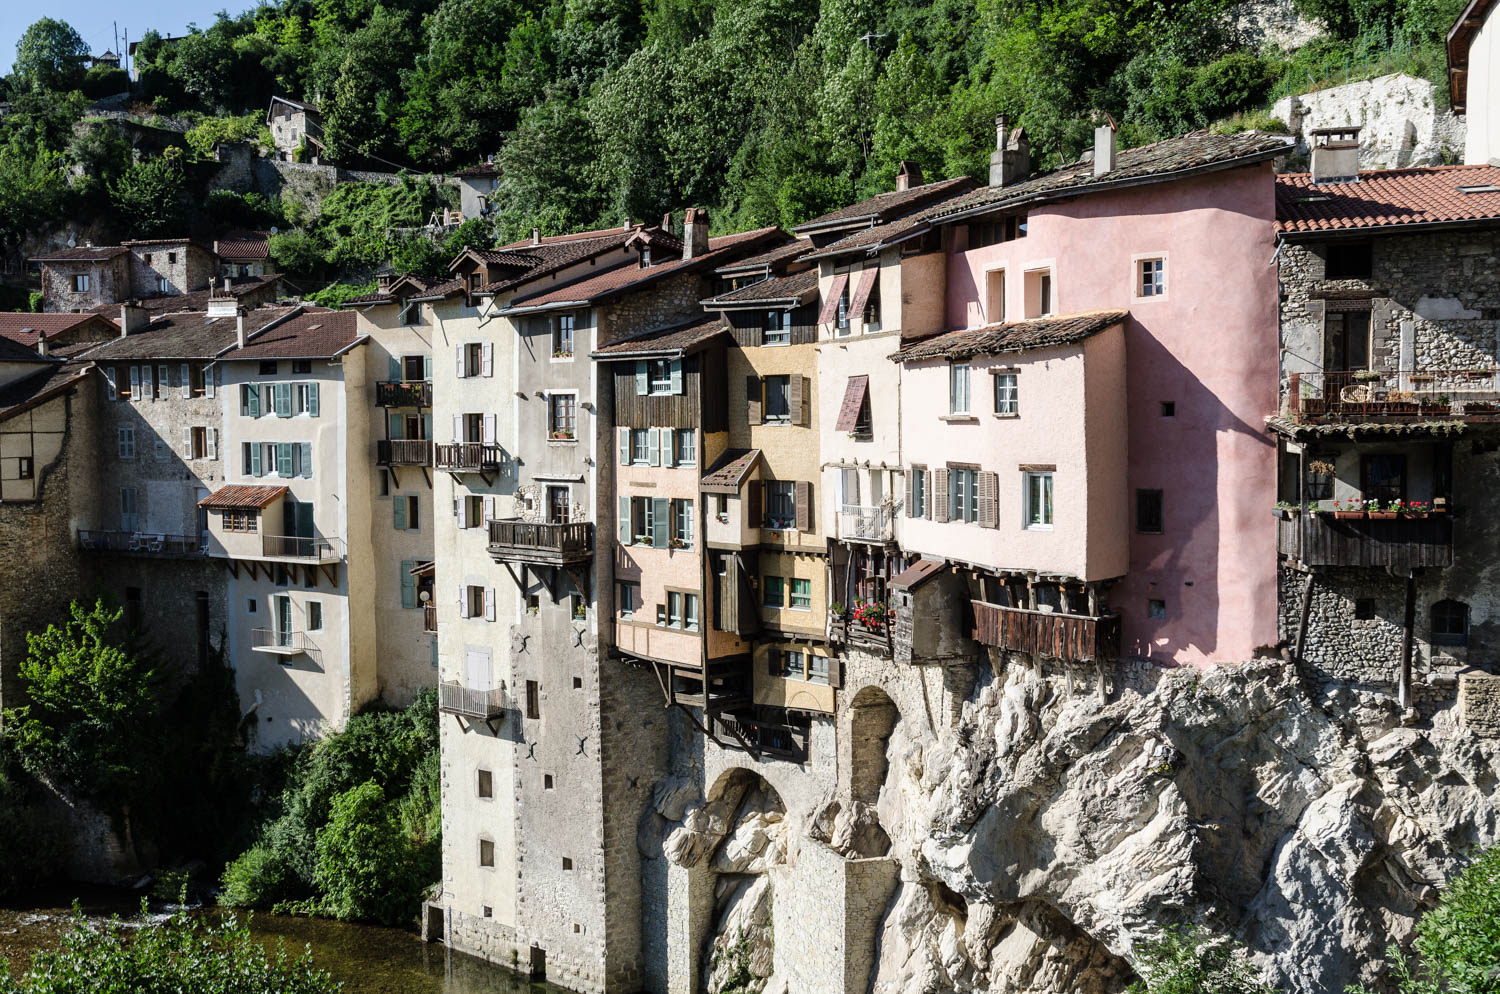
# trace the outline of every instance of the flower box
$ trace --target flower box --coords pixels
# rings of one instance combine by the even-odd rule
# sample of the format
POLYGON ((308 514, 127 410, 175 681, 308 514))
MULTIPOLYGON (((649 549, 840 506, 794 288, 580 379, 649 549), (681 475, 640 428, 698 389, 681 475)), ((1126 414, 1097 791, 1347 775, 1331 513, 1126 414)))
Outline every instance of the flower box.
POLYGON ((1367 516, 1373 520, 1390 520, 1398 517, 1398 511, 1367 511, 1367 516))
POLYGON ((1361 519, 1365 517, 1365 512, 1361 510, 1335 510, 1333 513, 1335 518, 1339 520, 1346 520, 1361 519))

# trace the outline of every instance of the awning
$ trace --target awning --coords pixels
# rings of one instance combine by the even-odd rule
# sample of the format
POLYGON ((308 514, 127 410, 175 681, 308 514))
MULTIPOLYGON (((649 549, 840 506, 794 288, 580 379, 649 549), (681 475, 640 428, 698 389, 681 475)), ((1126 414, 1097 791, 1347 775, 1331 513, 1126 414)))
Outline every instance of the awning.
POLYGON ((868 390, 868 375, 863 374, 848 377, 846 391, 839 412, 835 430, 849 432, 856 431, 859 415, 864 406, 868 390))
POLYGON ((838 305, 848 282, 848 274, 838 274, 834 279, 824 303, 818 321, 820 325, 832 322, 836 317, 838 305))
POLYGON ((878 272, 878 266, 872 266, 864 269, 851 304, 851 315, 862 315, 871 295, 878 272))

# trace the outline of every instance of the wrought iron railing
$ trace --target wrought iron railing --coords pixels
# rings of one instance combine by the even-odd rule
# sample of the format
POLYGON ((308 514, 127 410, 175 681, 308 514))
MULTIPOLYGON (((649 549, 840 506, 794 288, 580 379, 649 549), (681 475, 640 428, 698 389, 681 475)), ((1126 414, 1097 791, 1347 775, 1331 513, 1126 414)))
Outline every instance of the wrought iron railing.
POLYGON ((973 601, 975 621, 974 638, 982 644, 1010 651, 1026 652, 1072 662, 1112 660, 1118 656, 1121 636, 1121 618, 1117 615, 1087 616, 1008 607, 981 601, 973 601))
POLYGON ((1457 368, 1385 369, 1290 373, 1286 401, 1286 414, 1300 418, 1432 418, 1437 417, 1500 418, 1500 368, 1457 368))
POLYGON ((319 647, 302 631, 293 630, 287 631, 271 628, 258 628, 251 631, 251 645, 253 650, 291 654, 301 653, 312 654, 320 653, 319 647))
POLYGON ((202 536, 175 535, 121 530, 81 530, 79 532, 79 547, 86 551, 165 557, 200 557, 206 555, 206 539, 202 536))
POLYGON ((341 559, 341 545, 337 540, 328 538, 272 535, 263 535, 263 555, 267 557, 301 559, 322 562, 341 559))

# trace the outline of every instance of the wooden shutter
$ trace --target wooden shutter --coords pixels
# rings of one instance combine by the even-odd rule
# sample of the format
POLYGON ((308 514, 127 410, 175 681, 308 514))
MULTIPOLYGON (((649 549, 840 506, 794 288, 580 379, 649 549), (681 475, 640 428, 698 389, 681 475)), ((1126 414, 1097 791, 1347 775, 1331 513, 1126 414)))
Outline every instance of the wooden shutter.
POLYGON ((393 510, 393 526, 395 530, 402 531, 407 530, 406 503, 404 498, 398 496, 394 499, 392 504, 393 510))
POLYGON ((186 427, 183 429, 184 435, 184 447, 183 452, 184 458, 190 459, 194 456, 193 435, 193 427, 186 427))
POLYGON ((483 444, 488 445, 495 445, 497 432, 497 416, 494 414, 486 414, 483 418, 483 444))
POLYGON ((748 484, 743 499, 746 504, 745 527, 752 528, 758 528, 762 526, 763 510, 764 483, 756 479, 748 484))
POLYGON ((931 489, 932 519, 939 522, 948 522, 950 518, 948 476, 946 470, 940 467, 930 471, 933 485, 931 489))
POLYGON ((652 547, 657 548, 667 548, 670 531, 670 504, 667 498, 652 498, 653 519, 652 524, 652 547))
POLYGON ((763 423, 762 387, 760 377, 751 375, 746 377, 747 407, 747 422, 751 425, 759 425, 763 423))
POLYGON ((458 529, 465 529, 469 527, 467 519, 468 504, 466 496, 461 495, 455 499, 455 506, 457 525, 458 529))
POLYGON ((643 396, 647 395, 649 391, 648 376, 648 368, 646 360, 637 360, 635 364, 635 391, 637 396, 643 396))
POLYGON ((465 346, 459 344, 456 348, 456 376, 461 379, 466 377, 465 346))
POLYGON ((484 590, 484 612, 485 620, 491 622, 495 621, 497 616, 496 597, 496 588, 487 586, 484 590))
POLYGON ((914 468, 910 468, 905 475, 905 516, 909 518, 914 516, 914 481, 916 473, 920 472, 914 468))
POLYGON ((799 531, 807 532, 813 530, 812 483, 808 481, 798 481, 794 484, 795 502, 796 526, 799 531))
POLYGON ((301 475, 306 478, 311 478, 313 474, 312 457, 312 442, 300 443, 301 452, 302 468, 301 475))
POLYGON ((433 439, 433 429, 432 414, 429 412, 422 414, 421 422, 422 426, 422 439, 430 441, 433 439))
POLYGON ((496 518, 495 496, 485 496, 482 501, 482 511, 486 522, 496 518))
POLYGON ((260 478, 263 474, 262 451, 260 443, 247 443, 249 451, 249 475, 260 478))
POLYGON ((261 392, 258 384, 242 384, 241 389, 244 395, 248 416, 255 418, 261 417, 261 392))
POLYGON ((308 384, 308 412, 310 416, 315 417, 320 416, 320 384, 317 382, 312 382, 308 384))
POLYGON ((182 399, 191 399, 191 376, 189 364, 183 363, 180 367, 179 373, 181 381, 180 388, 180 395, 182 399))
POLYGON ((619 449, 619 461, 621 465, 629 465, 631 461, 631 435, 630 428, 621 428, 617 429, 619 449))
POLYGON ((153 395, 154 399, 164 400, 168 399, 169 382, 169 367, 164 364, 157 365, 157 390, 153 395))
POLYGON ((107 390, 107 398, 112 401, 116 400, 118 396, 117 385, 117 370, 114 367, 103 369, 107 390))
POLYGON ((673 429, 667 428, 658 429, 660 437, 660 443, 662 454, 662 465, 666 467, 672 467, 676 465, 674 447, 675 438, 673 429))
POLYGON ((467 618, 470 616, 469 611, 469 606, 468 589, 467 585, 460 585, 459 590, 459 614, 461 618, 467 618))
POLYGON ((289 478, 293 476, 292 457, 292 443, 276 443, 277 467, 278 475, 283 478, 289 478))
POLYGON ((841 659, 836 657, 827 657, 827 668, 830 688, 839 689, 844 686, 843 671, 843 663, 841 659))
POLYGON ((433 377, 432 372, 433 368, 432 355, 423 355, 423 369, 424 381, 431 382, 433 377))
POLYGON ((804 408, 805 381, 803 377, 797 374, 793 374, 788 377, 789 413, 790 422, 794 425, 805 426, 806 422, 804 408))
POLYGON ((618 499, 618 537, 621 545, 628 546, 633 544, 634 536, 631 497, 621 495, 618 499))
POLYGON ((288 418, 292 416, 291 383, 275 383, 274 388, 274 401, 275 415, 280 418, 288 418))
POLYGON ((415 578, 411 572, 415 565, 414 561, 402 561, 400 566, 401 574, 400 578, 401 600, 403 609, 412 609, 418 607, 415 586, 415 578))
POLYGON ((979 472, 977 476, 978 515, 979 523, 982 527, 998 528, 998 474, 991 472, 979 472))
POLYGON ((849 273, 835 275, 823 303, 823 307, 818 318, 818 325, 831 323, 835 320, 839 304, 849 279, 849 273))
POLYGON ((760 616, 758 599, 751 578, 758 567, 754 560, 747 561, 743 553, 735 553, 733 571, 738 574, 739 611, 737 621, 737 634, 744 636, 753 635, 760 630, 760 616))
POLYGON ((648 451, 648 464, 652 466, 660 466, 662 463, 660 447, 660 436, 656 428, 647 429, 648 451))
POLYGON ((138 402, 141 398, 140 375, 140 370, 138 366, 130 366, 129 371, 130 393, 132 402, 138 402))
POLYGON ((216 364, 205 369, 204 379, 205 389, 205 396, 213 399, 216 395, 216 390, 221 374, 220 367, 216 364))
POLYGON ((683 363, 681 359, 671 360, 669 366, 671 389, 671 393, 675 395, 680 395, 684 393, 683 363))
POLYGON ((738 628, 740 593, 740 584, 738 558, 732 554, 726 554, 724 560, 724 573, 716 578, 719 582, 718 613, 715 619, 715 629, 727 632, 736 632, 738 628))
POLYGON ((211 460, 218 460, 219 428, 207 429, 207 447, 208 445, 207 457, 211 460))
POLYGON ((486 342, 481 345, 481 372, 484 377, 493 377, 493 343, 486 342))

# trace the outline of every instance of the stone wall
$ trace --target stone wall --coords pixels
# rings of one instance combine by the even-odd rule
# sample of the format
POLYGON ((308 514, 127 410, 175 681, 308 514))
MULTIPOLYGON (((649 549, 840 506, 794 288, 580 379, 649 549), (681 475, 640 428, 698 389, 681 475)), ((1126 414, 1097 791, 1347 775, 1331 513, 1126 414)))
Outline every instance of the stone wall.
POLYGON ((132 246, 130 260, 132 296, 142 298, 181 294, 208 288, 215 274, 214 257, 209 251, 186 241, 132 246), (162 288, 162 279, 167 281, 167 289, 162 288))
POLYGON ((645 330, 663 327, 704 314, 700 301, 709 295, 709 285, 706 275, 688 273, 667 278, 653 288, 653 292, 629 294, 612 303, 603 305, 596 309, 599 319, 597 346, 607 344, 619 337, 645 330))
POLYGON ((122 254, 109 260, 88 262, 65 262, 49 263, 42 266, 41 288, 43 293, 43 311, 47 313, 64 313, 84 311, 99 305, 116 303, 129 297, 131 289, 128 266, 128 256, 122 254), (84 291, 74 291, 73 286, 74 276, 87 273, 90 277, 90 288, 84 291))
MULTIPOLYGON (((1281 98, 1273 105, 1272 114, 1299 135, 1318 129, 1334 127, 1360 127, 1360 164, 1362 169, 1380 169, 1451 163, 1461 160, 1464 141, 1464 121, 1450 110, 1438 108, 1432 82, 1399 73, 1281 98)), ((1306 155, 1307 146, 1304 141, 1298 148, 1306 155)))
POLYGON ((1463 674, 1458 683, 1459 713, 1465 725, 1477 733, 1489 737, 1500 737, 1500 677, 1490 674, 1463 674))

